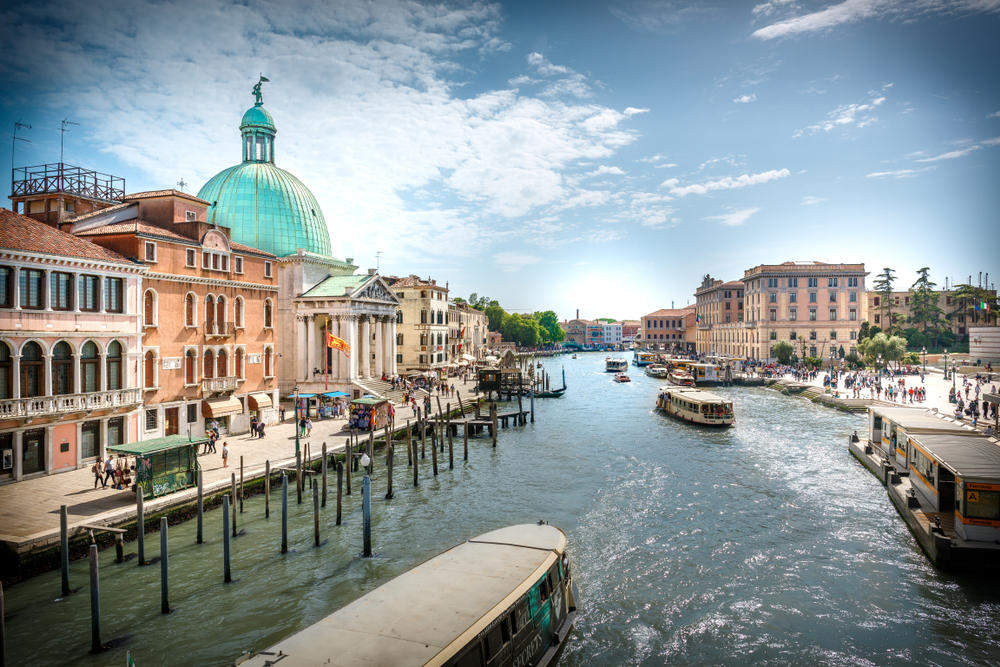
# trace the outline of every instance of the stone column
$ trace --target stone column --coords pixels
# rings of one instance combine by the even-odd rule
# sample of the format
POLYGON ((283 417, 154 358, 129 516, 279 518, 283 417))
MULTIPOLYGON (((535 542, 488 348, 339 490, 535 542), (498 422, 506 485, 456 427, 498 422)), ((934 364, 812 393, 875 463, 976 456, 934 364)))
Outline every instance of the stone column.
POLYGON ((298 315, 296 318, 296 328, 297 342, 294 353, 293 365, 296 381, 302 381, 307 379, 306 371, 302 371, 305 364, 304 359, 307 347, 306 321, 304 315, 298 315))
POLYGON ((21 371, 20 366, 21 356, 19 351, 15 348, 14 353, 12 356, 12 365, 11 369, 12 375, 12 398, 17 399, 21 398, 21 371))
POLYGON ((23 431, 19 430, 14 432, 14 468, 13 468, 15 480, 20 481, 23 476, 23 431))
POLYGON ((52 358, 51 354, 45 353, 43 356, 43 368, 44 376, 43 378, 44 396, 51 398, 53 394, 52 371, 52 358))
POLYGON ((397 353, 398 355, 396 340, 397 340, 396 327, 396 319, 392 317, 389 321, 389 335, 390 343, 388 347, 390 356, 389 358, 389 362, 392 375, 398 375, 397 358, 397 353))
POLYGON ((384 356, 385 344, 384 337, 385 323, 382 317, 378 316, 375 320, 375 377, 381 381, 384 369, 384 356))
POLYGON ((369 315, 363 315, 361 321, 361 340, 359 360, 360 364, 359 369, 359 378, 364 379, 370 377, 370 362, 371 354, 370 350, 371 332, 371 319, 369 315))
POLYGON ((316 347, 315 334, 316 332, 315 315, 310 314, 306 316, 305 323, 307 336, 305 360, 306 367, 305 376, 306 381, 312 380, 314 376, 313 371, 316 366, 316 347))
POLYGON ((355 316, 348 316, 347 323, 349 337, 348 342, 351 350, 348 363, 349 369, 348 376, 351 381, 358 379, 360 351, 359 338, 359 330, 360 324, 359 319, 355 316))

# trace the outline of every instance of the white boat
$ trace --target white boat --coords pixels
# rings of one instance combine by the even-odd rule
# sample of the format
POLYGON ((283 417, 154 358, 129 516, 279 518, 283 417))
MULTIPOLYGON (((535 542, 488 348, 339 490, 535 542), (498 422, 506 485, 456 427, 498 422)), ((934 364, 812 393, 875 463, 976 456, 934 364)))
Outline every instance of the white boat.
POLYGON ((645 368, 645 372, 648 376, 662 379, 667 377, 669 372, 666 366, 659 364, 651 364, 645 368))
POLYGON ((614 381, 620 383, 631 382, 630 378, 627 374, 623 373, 619 373, 614 376, 614 381))
POLYGON ((633 361, 634 365, 641 367, 649 365, 656 362, 657 358, 656 353, 635 351, 633 361))
POLYGON ((573 353, 571 358, 573 359, 577 359, 578 357, 579 356, 575 353, 573 353))
POLYGON ((690 387, 665 386, 660 388, 657 400, 656 407, 673 417, 696 424, 716 426, 731 426, 735 421, 732 403, 717 395, 706 391, 690 387))
POLYGON ((615 357, 606 357, 605 370, 607 372, 613 372, 617 373, 627 371, 628 367, 628 363, 626 359, 615 357))
POLYGON ((566 535, 558 528, 547 525, 526 524, 506 527, 478 536, 450 549, 390 581, 307 628, 256 654, 243 664, 263 666, 272 665, 426 665, 447 666, 484 665, 553 665, 566 641, 576 615, 576 595, 566 553, 566 535))
POLYGON ((694 387, 695 383, 694 379, 690 373, 679 368, 675 368, 674 370, 669 371, 667 378, 672 383, 679 386, 694 387))
POLYGON ((711 363, 688 363, 686 369, 693 377, 696 385, 712 385, 719 384, 723 379, 723 373, 721 369, 718 365, 711 363))

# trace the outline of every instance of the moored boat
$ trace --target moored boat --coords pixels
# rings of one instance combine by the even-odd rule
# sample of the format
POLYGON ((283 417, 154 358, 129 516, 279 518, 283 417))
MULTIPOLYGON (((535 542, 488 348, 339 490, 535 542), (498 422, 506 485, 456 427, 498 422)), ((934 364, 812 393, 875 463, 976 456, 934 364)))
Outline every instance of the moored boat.
POLYGON ((691 387, 682 387, 666 386, 661 388, 657 398, 656 407, 671 416, 696 424, 718 426, 731 426, 735 420, 732 403, 717 395, 709 392, 691 387))
POLYGON ((605 370, 607 372, 613 372, 617 373, 626 371, 628 368, 628 362, 624 359, 616 357, 606 357, 605 370))
POLYGON ((627 374, 623 373, 619 373, 614 376, 614 381, 619 383, 632 382, 630 378, 627 374))
POLYGON ((413 568, 327 617, 250 658, 247 664, 260 666, 276 664, 287 665, 424 665, 447 666, 484 665, 549 665, 555 661, 566 640, 576 616, 576 596, 566 551, 566 535, 558 528, 547 525, 524 524, 506 527, 475 537, 413 568))
POLYGON ((693 377, 686 371, 677 368, 668 372, 667 377, 669 381, 676 385, 680 386, 693 387, 695 384, 693 377))
POLYGON ((667 378, 669 371, 663 364, 651 364, 644 369, 647 376, 658 378, 667 378))
POLYGON ((641 352, 637 350, 634 354, 633 362, 636 366, 641 367, 649 365, 657 361, 657 355, 650 352, 641 352))

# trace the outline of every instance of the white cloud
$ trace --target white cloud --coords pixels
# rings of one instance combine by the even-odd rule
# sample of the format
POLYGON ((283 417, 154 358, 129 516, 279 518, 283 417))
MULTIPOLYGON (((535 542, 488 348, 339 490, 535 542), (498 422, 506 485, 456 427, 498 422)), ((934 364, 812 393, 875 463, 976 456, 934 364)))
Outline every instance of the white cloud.
POLYGON ((747 95, 747 94, 734 98, 732 102, 743 104, 754 102, 757 98, 755 93, 747 95))
POLYGON ((541 257, 518 252, 508 251, 503 251, 494 254, 494 262, 502 271, 511 272, 519 271, 526 266, 536 264, 542 261, 541 257))
POLYGON ((588 173, 589 176, 612 175, 625 175, 625 172, 620 168, 616 166, 612 166, 600 165, 597 169, 588 173))
POLYGON ((674 196, 683 197, 689 194, 706 194, 713 191, 741 188, 753 185, 765 183, 774 180, 784 178, 790 175, 790 171, 786 168, 753 174, 743 174, 734 178, 728 176, 724 178, 697 184, 681 186, 678 179, 674 178, 664 181, 660 186, 668 188, 668 192, 674 196))
POLYGON ((1000 145, 1000 136, 996 137, 990 138, 981 142, 982 145, 987 146, 995 146, 1000 145))
POLYGON ((662 162, 668 158, 661 154, 656 154, 651 156, 640 158, 638 161, 642 163, 651 164, 657 169, 664 168, 673 168, 679 166, 675 163, 662 162))
POLYGON ((806 133, 813 134, 820 132, 829 132, 834 129, 847 127, 852 125, 860 128, 865 127, 877 121, 877 117, 872 113, 887 100, 881 93, 892 87, 892 82, 884 85, 877 91, 869 91, 869 95, 873 96, 869 101, 862 103, 854 103, 839 106, 827 114, 827 118, 817 123, 795 131, 792 137, 799 137, 806 133))
POLYGON ((801 205, 805 206, 814 205, 827 201, 827 199, 823 197, 811 196, 804 196, 801 201, 801 205))
POLYGON ((987 115, 987 118, 1000 118, 1000 110, 997 111, 987 115))
POLYGON ((704 219, 711 220, 717 221, 724 226, 741 226, 752 216, 760 210, 759 208, 749 208, 745 209, 735 210, 728 213, 714 216, 709 216, 704 219))
MULTIPOLYGON (((954 159, 964 157, 982 148, 1000 145, 1000 137, 992 137, 965 147, 934 156, 916 160, 917 162, 928 163, 954 159)), ((960 144, 969 143, 971 140, 966 139, 956 143, 960 144)))
POLYGON ((528 64, 535 67, 539 74, 543 76, 549 76, 569 74, 571 70, 564 66, 555 65, 550 62, 540 53, 533 52, 527 55, 528 64))
POLYGON ((935 167, 924 167, 926 168, 914 169, 908 169, 910 168, 889 171, 873 172, 865 175, 868 178, 874 178, 878 179, 889 178, 901 179, 914 177, 920 173, 933 169, 935 167))
POLYGON ((711 166, 719 164, 724 164, 736 168, 740 168, 746 164, 746 155, 738 155, 730 154, 724 156, 711 158, 699 164, 698 171, 702 171, 711 166))
POLYGON ((623 113, 630 117, 634 115, 647 113, 651 110, 648 108, 626 107, 623 113))
MULTIPOLYGON (((925 15, 975 13, 1000 11, 1000 3, 996 0, 845 0, 820 10, 782 20, 756 30, 752 35, 759 39, 766 40, 825 30, 838 26, 873 19, 898 20, 907 21, 925 15)), ((768 16, 777 10, 779 5, 791 5, 792 10, 798 7, 791 3, 774 1, 755 6, 754 16, 768 16)))

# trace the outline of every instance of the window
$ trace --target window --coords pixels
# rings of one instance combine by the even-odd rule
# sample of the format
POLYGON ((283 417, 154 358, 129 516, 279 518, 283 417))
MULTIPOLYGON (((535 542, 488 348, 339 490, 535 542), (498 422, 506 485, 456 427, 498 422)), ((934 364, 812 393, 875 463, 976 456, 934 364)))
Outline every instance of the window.
POLYGON ((192 222, 197 221, 197 211, 185 210, 185 222, 192 222))
POLYGON ((92 458, 97 456, 100 452, 100 421, 94 421, 84 422, 81 426, 81 458, 92 458))
POLYGON ((215 322, 215 298, 211 295, 207 295, 205 301, 205 322, 206 332, 214 332, 215 322))
POLYGON ((834 341, 837 340, 837 331, 835 330, 831 330, 829 336, 830 336, 830 340, 834 341))
POLYGON ((273 326, 272 321, 272 303, 270 299, 266 299, 264 305, 264 328, 270 328, 273 326))
POLYGON ((0 342, 0 399, 9 399, 13 397, 13 359, 10 347, 6 343, 0 342))
POLYGON ((145 352, 143 368, 144 376, 144 388, 149 389, 154 389, 155 387, 156 370, 155 363, 155 356, 152 350, 145 352))
POLYGON ((220 332, 225 332, 225 324, 227 320, 226 313, 226 298, 220 295, 217 299, 216 306, 216 322, 220 332))
POLYGON ((420 334, 420 346, 426 346, 427 344, 427 334, 420 334))
POLYGON ((145 291, 143 298, 143 312, 144 316, 143 321, 145 327, 152 327, 156 326, 156 293, 150 289, 145 291))
POLYGON ((243 258, 238 256, 233 259, 234 269, 235 273, 239 274, 243 274, 243 258))
POLYGON ((44 369, 44 362, 41 347, 33 341, 25 344, 21 351, 20 371, 21 397, 26 398, 41 396, 44 391, 43 375, 44 369))
POLYGON ((184 360, 185 368, 185 384, 192 385, 196 383, 197 379, 197 368, 196 370, 197 360, 195 350, 188 349, 185 354, 184 360))
POLYGON ((829 320, 833 321, 838 319, 837 318, 837 309, 833 308, 829 309, 829 320))
POLYGON ((789 339, 793 341, 797 339, 797 335, 796 331, 793 330, 789 332, 789 339))
POLYGON ((271 348, 266 348, 264 354, 264 377, 270 377, 273 375, 272 370, 272 365, 273 361, 272 359, 273 353, 271 348))
POLYGON ((44 271, 37 269, 33 269, 21 268, 19 272, 20 302, 20 307, 27 309, 41 309, 45 307, 44 300, 44 271))
POLYGON ((788 278, 787 285, 788 283, 788 287, 793 287, 797 288, 798 286, 798 282, 796 277, 791 277, 793 278, 788 278))
MULTIPOLYGON (((879 306, 880 304, 880 297, 875 296, 873 300, 873 305, 875 306, 879 306)), ((950 299, 949 302, 950 304, 950 299)))
POLYGON ((848 277, 847 280, 847 286, 850 287, 858 287, 858 278, 856 277, 848 277))
POLYGON ((772 321, 776 321, 777 319, 777 310, 775 309, 770 309, 769 312, 769 320, 772 321))
POLYGON ((817 309, 815 308, 810 308, 809 311, 809 320, 814 322, 817 318, 817 309))
POLYGON ((62 395, 74 393, 73 361, 71 348, 67 342, 61 341, 53 348, 51 365, 52 395, 62 395))
POLYGON ((202 370, 204 378, 212 378, 214 374, 215 362, 214 354, 212 350, 205 350, 203 357, 203 361, 202 370))
POLYGON ((404 336, 402 333, 398 333, 396 337, 396 344, 401 347, 404 343, 404 336))
POLYGON ((852 321, 856 321, 857 319, 857 310, 852 308, 853 309, 849 309, 849 320, 852 321))
POLYGON ((0 267, 0 307, 9 308, 13 306, 13 269, 9 267, 0 267))
POLYGON ((809 292, 809 302, 812 303, 817 303, 817 292, 809 292))
POLYGON ((185 327, 192 327, 196 326, 197 301, 196 297, 192 292, 185 295, 185 327))
POLYGON ((788 295, 789 302, 792 303, 797 303, 797 292, 790 292, 788 295))
POLYGON ((789 309, 789 320, 792 321, 796 321, 797 319, 797 308, 793 307, 789 309))
POLYGON ((123 381, 122 373, 123 351, 121 344, 114 340, 108 347, 106 355, 106 363, 107 385, 107 390, 118 390, 122 389, 123 381))
POLYGON ((818 287, 818 278, 808 278, 807 281, 807 286, 811 288, 814 287, 818 287))
POLYGON ((228 356, 226 350, 219 350, 217 358, 217 369, 216 376, 221 378, 229 376, 228 369, 228 356))
POLYGON ((233 373, 237 378, 245 379, 245 354, 243 348, 237 348, 235 352, 233 373))
POLYGON ((425 310, 421 310, 420 313, 421 324, 426 324, 427 322, 427 311, 425 310))
POLYGON ((874 322, 875 324, 879 324, 880 322, 880 315, 876 314, 874 317, 874 322))
POLYGON ((192 268, 196 266, 196 250, 188 248, 185 252, 185 265, 192 268))
POLYGON ((777 292, 769 292, 769 303, 777 303, 777 292))
POLYGON ((777 288, 778 286, 778 278, 768 278, 767 280, 767 284, 768 288, 777 288))
POLYGON ((80 357, 81 377, 81 392, 88 393, 100 391, 100 360, 97 346, 94 342, 88 341, 82 348, 80 357))
POLYGON ((777 331, 773 330, 769 332, 769 339, 772 340, 777 340, 777 331))
POLYGON ((832 278, 828 278, 828 287, 837 287, 838 285, 838 278, 836 277, 830 277, 832 278))
POLYGON ((151 262, 156 262, 156 252, 157 248, 156 243, 148 241, 144 242, 144 260, 151 262))
POLYGON ((810 346, 809 351, 809 356, 814 357, 816 357, 817 353, 817 348, 814 346, 810 346))
POLYGON ((396 320, 397 324, 399 324, 403 323, 403 315, 402 310, 398 310, 396 314, 396 320))
POLYGON ((73 275, 69 273, 59 272, 52 272, 50 275, 50 307, 54 310, 59 310, 64 311, 73 309, 72 296, 73 298, 73 275))
POLYGON ((197 404, 187 404, 187 422, 192 423, 197 422, 197 404))
POLYGON ((157 429, 158 419, 158 409, 149 409, 145 411, 145 431, 151 431, 157 429))
POLYGON ((403 361, 403 355, 398 353, 396 357, 397 363, 402 363, 403 361))
POLYGON ((108 312, 119 313, 123 312, 123 280, 119 278, 106 277, 104 282, 105 294, 105 310, 108 312))
POLYGON ((817 340, 817 333, 815 330, 811 330, 809 334, 809 340, 813 341, 817 340))
POLYGON ((268 278, 272 277, 272 262, 264 262, 264 276, 268 278))

